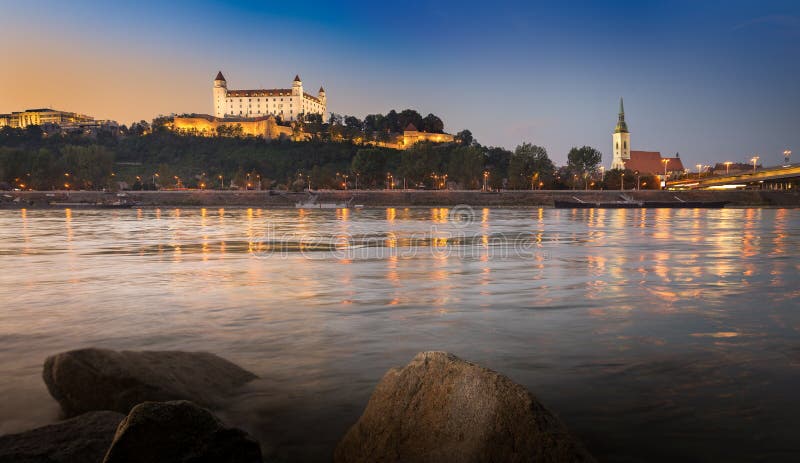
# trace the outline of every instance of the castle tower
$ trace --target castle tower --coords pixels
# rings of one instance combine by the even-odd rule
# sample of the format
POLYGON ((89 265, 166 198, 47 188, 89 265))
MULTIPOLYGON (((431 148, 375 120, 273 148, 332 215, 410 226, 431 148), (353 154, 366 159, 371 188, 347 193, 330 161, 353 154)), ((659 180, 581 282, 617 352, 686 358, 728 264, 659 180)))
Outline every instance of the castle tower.
POLYGON ((324 88, 321 86, 319 90, 318 97, 322 105, 326 105, 326 94, 324 88))
POLYGON ((612 138, 613 146, 613 157, 611 169, 625 169, 624 161, 630 159, 630 136, 625 119, 623 101, 621 97, 617 124, 612 138))
POLYGON ((303 95, 303 87, 302 82, 298 75, 296 75, 292 84, 292 95, 294 96, 298 96, 302 97, 303 95))
POLYGON ((225 79, 220 70, 214 80, 213 91, 213 95, 214 117, 223 118, 225 114, 227 91, 227 84, 225 79))

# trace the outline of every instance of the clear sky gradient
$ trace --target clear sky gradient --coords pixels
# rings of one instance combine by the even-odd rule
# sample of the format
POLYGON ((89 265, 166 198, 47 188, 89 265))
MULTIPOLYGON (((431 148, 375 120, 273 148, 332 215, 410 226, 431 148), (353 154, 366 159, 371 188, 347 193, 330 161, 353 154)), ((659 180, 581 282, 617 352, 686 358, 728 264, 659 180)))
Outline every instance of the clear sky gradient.
POLYGON ((164 114, 192 112, 211 113, 211 82, 219 69, 225 74, 230 88, 287 87, 298 72, 312 94, 323 84, 328 94, 328 111, 356 116, 407 108, 441 116, 449 133, 469 128, 481 144, 512 148, 526 140, 546 147, 556 163, 564 163, 570 146, 589 144, 603 151, 605 166, 611 162, 611 140, 620 96, 624 96, 633 149, 680 153, 686 166, 724 161, 745 161, 757 153, 767 166, 781 162, 783 149, 790 148, 800 160, 800 4, 797 0, 469 2, 422 1, 394 2, 151 1, 124 2, 0 0, 0 113, 38 107, 54 107, 127 123, 164 114))

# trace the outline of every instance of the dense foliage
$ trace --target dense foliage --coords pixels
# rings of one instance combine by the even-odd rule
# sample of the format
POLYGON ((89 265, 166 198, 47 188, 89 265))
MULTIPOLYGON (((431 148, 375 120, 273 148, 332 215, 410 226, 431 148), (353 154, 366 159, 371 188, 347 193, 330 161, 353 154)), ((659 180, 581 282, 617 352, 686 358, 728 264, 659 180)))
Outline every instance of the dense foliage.
MULTIPOLYGON (((583 188, 589 185, 583 179, 587 173, 569 168, 556 169, 544 148, 525 142, 512 152, 502 148, 480 146, 467 130, 458 133, 455 143, 442 144, 420 143, 405 151, 400 151, 361 144, 352 139, 319 136, 306 142, 269 141, 258 138, 227 135, 212 138, 172 133, 163 126, 163 121, 155 120, 151 125, 144 121, 134 124, 117 137, 102 133, 95 137, 68 135, 45 136, 38 127, 0 129, 0 184, 8 188, 57 189, 250 188, 255 189, 354 188, 449 188, 480 189, 484 187, 495 189, 583 188)), ((387 115, 368 116, 362 121, 348 117, 341 118, 341 125, 334 114, 327 123, 314 119, 306 124, 318 124, 319 134, 329 134, 349 127, 362 133, 372 130, 395 130, 410 123, 422 130, 441 130, 441 120, 432 115, 422 118, 415 112, 391 112, 387 115)), ((592 157, 579 169, 591 168, 592 157)), ((602 180, 598 177, 591 187, 600 187, 602 180)))

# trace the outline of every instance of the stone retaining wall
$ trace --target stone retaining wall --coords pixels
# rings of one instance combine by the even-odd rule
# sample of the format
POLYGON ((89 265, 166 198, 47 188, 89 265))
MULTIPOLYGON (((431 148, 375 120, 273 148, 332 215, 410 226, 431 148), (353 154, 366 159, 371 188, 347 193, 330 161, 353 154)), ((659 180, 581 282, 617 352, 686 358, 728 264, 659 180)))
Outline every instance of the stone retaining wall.
MULTIPOLYGON (((306 201, 309 197, 308 192, 296 193, 260 191, 161 191, 125 192, 123 198, 114 193, 85 191, 71 192, 4 192, 0 197, 0 208, 47 208, 53 202, 84 203, 88 205, 100 202, 109 203, 122 199, 142 206, 213 207, 224 207, 231 206, 277 208, 284 207, 294 207, 296 202, 306 201), (12 201, 19 196, 19 202, 12 201)), ((460 205, 499 207, 553 207, 554 198, 568 200, 579 198, 584 201, 613 201, 619 199, 620 191, 583 191, 579 190, 545 191, 514 191, 492 192, 468 191, 380 191, 326 191, 314 192, 319 202, 347 203, 369 207, 444 207, 460 205)), ((800 207, 800 192, 756 190, 746 191, 698 191, 625 191, 625 195, 637 200, 658 201, 674 201, 676 196, 686 201, 730 201, 729 207, 800 207)))

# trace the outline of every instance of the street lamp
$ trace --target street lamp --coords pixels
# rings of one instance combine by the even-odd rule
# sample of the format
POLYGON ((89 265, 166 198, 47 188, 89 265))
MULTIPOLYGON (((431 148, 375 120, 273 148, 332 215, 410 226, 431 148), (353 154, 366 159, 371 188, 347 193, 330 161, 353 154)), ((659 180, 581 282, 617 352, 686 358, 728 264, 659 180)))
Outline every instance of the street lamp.
POLYGON ((624 189, 624 179, 625 173, 623 172, 621 172, 620 177, 621 181, 621 185, 620 190, 623 191, 624 189))
POLYGON ((220 181, 220 190, 224 190, 224 179, 223 175, 219 175, 218 178, 220 181))
POLYGON ((487 186, 489 173, 488 171, 484 171, 483 174, 483 191, 487 191, 487 186))
POLYGON ((670 159, 668 158, 664 158, 666 159, 662 159, 662 161, 664 164, 664 175, 666 181, 667 173, 667 169, 670 159))
POLYGON ((755 174, 757 167, 757 161, 759 160, 759 156, 757 155, 750 159, 753 164, 753 171, 755 174))
POLYGON ((729 175, 729 168, 732 163, 731 161, 725 161, 724 164, 726 167, 726 175, 729 175))
POLYGON ((156 178, 160 176, 159 175, 158 173, 154 173, 153 176, 153 186, 154 190, 157 189, 156 182, 156 178))
POLYGON ((696 165, 698 173, 698 178, 700 178, 701 174, 702 164, 698 164, 696 165))
POLYGON ((788 149, 783 152, 785 161, 785 165, 789 165, 790 163, 791 150, 788 150, 788 149))

